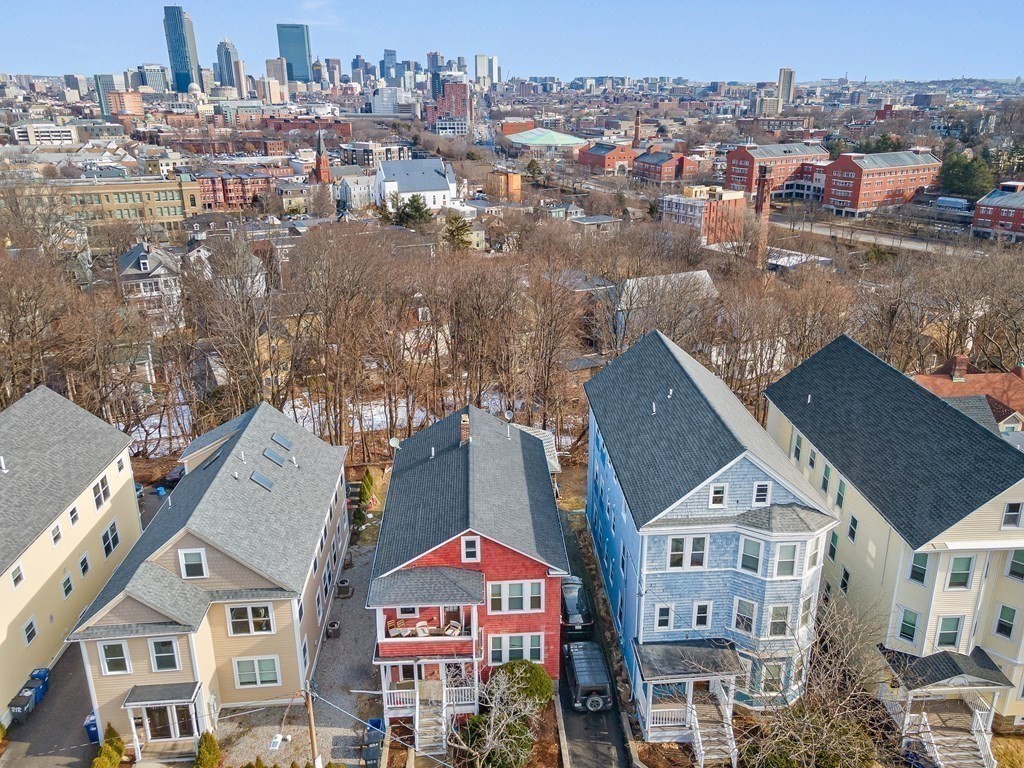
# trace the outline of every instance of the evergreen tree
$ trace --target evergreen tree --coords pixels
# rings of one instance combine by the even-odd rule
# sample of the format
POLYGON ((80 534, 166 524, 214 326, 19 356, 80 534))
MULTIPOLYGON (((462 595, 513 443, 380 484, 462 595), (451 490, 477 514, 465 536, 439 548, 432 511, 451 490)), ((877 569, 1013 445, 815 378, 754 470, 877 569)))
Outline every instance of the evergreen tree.
POLYGON ((444 242, 454 251, 462 251, 468 249, 471 243, 471 227, 468 221, 455 212, 451 212, 446 215, 445 225, 442 236, 444 242))
POLYGON ((527 173, 535 180, 541 176, 542 172, 541 167, 536 158, 532 158, 527 165, 527 173))
POLYGON ((425 201, 422 195, 414 194, 394 213, 394 223, 404 227, 408 227, 427 222, 431 220, 432 214, 425 201))

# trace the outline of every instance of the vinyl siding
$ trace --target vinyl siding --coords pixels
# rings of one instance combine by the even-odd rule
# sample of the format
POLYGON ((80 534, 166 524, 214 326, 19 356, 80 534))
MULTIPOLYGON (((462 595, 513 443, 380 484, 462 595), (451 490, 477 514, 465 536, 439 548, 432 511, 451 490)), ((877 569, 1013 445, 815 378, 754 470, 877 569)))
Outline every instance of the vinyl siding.
POLYGON ((337 582, 341 574, 342 566, 349 542, 350 531, 345 499, 336 505, 333 519, 329 524, 329 541, 322 554, 318 554, 318 571, 314 575, 310 569, 307 582, 303 590, 303 617, 300 624, 298 653, 301 659, 301 643, 304 635, 308 640, 309 665, 306 676, 310 674, 318 654, 334 597, 333 585, 323 605, 323 621, 318 623, 315 604, 316 594, 322 589, 321 578, 326 562, 330 561, 333 573, 333 581, 337 582), (342 539, 335 557, 332 557, 330 544, 340 528, 342 539))
POLYGON ((1017 483, 935 538, 930 544, 957 548, 967 543, 976 545, 978 549, 987 548, 1004 549, 1010 547, 1024 548, 1024 527, 1012 528, 1002 528, 1002 518, 1006 504, 1011 502, 1024 503, 1024 479, 1017 483))
POLYGON ((204 578, 186 580, 205 591, 228 589, 253 589, 274 588, 278 586, 229 556, 188 532, 183 532, 177 539, 170 542, 153 561, 180 578, 181 572, 179 549, 204 549, 209 575, 204 578))
POLYGON ((129 596, 125 596, 90 623, 94 626, 102 626, 106 625, 115 626, 122 625, 167 622, 173 620, 129 596))

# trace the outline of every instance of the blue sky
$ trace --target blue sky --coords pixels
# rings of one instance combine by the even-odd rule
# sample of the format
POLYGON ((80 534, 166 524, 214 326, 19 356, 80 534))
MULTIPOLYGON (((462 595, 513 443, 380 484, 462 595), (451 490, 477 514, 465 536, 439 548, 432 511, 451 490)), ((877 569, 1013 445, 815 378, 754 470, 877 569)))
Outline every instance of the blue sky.
MULTIPOLYGON (((840 4, 789 0, 716 2, 683 0, 588 0, 510 0, 506 2, 453 3, 449 0, 389 0, 385 3, 348 0, 186 0, 183 5, 193 18, 202 65, 213 63, 217 41, 226 36, 235 43, 250 75, 262 73, 265 59, 277 55, 275 24, 282 21, 310 23, 314 56, 342 58, 346 65, 357 52, 376 62, 385 47, 398 49, 399 57, 424 60, 428 50, 440 50, 448 57, 486 53, 498 56, 505 75, 557 75, 564 79, 591 74, 669 75, 701 80, 774 80, 779 66, 793 66, 800 81, 849 74, 851 79, 935 79, 968 76, 1011 78, 1024 73, 1019 54, 1020 25, 1024 12, 1010 4, 984 22, 959 0, 856 0, 840 4)), ((122 71, 145 62, 168 64, 162 24, 162 0, 134 0, 120 5, 109 0, 55 0, 43 10, 31 3, 4 3, 0 71, 36 74, 90 74, 122 71)))

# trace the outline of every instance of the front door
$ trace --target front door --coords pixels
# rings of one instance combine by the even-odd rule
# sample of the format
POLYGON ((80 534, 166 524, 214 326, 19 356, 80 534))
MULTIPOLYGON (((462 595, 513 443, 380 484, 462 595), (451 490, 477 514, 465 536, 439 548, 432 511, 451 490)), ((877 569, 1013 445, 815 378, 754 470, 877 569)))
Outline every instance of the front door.
POLYGON ((185 738, 192 737, 195 731, 191 712, 191 707, 188 705, 178 705, 174 707, 175 719, 179 738, 185 738))
POLYGON ((173 729, 168 707, 147 707, 145 711, 148 731, 150 740, 169 739, 173 738, 173 729))

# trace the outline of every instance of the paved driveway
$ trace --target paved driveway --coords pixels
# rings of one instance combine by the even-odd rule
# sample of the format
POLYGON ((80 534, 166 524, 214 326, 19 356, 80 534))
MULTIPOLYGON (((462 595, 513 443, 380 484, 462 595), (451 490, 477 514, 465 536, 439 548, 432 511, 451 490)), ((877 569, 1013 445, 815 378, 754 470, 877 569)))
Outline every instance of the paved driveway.
POLYGON ((91 708, 84 670, 79 649, 75 646, 68 648, 51 672, 49 692, 24 724, 12 727, 7 734, 10 743, 0 762, 1 768, 85 768, 97 754, 97 745, 89 744, 82 724, 91 708))

